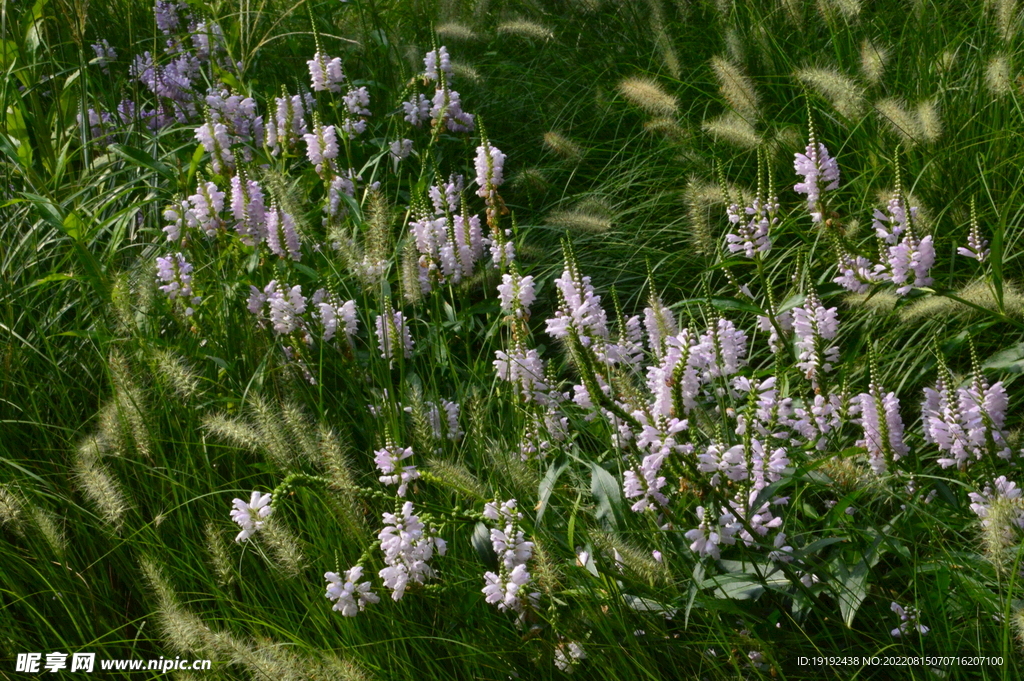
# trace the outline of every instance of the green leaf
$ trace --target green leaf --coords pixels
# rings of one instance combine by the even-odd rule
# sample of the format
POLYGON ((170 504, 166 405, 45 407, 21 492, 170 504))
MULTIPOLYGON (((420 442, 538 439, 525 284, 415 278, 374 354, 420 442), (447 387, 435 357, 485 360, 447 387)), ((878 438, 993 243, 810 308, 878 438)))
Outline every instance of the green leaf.
POLYGON ((174 181, 174 174, 170 167, 154 158, 149 154, 141 150, 121 144, 112 144, 109 148, 112 152, 137 166, 143 167, 158 173, 170 181, 174 181))
POLYGON ((982 363, 982 368, 986 369, 1003 370, 1012 373, 1024 373, 1024 341, 1011 347, 998 351, 982 363))
POLYGON ((856 614, 867 595, 869 567, 865 560, 859 561, 852 569, 840 558, 834 563, 835 567, 834 573, 836 580, 833 586, 843 619, 847 626, 851 627, 856 614))
POLYGON ((617 529, 621 523, 621 491, 617 481, 611 474, 595 462, 590 462, 591 468, 591 490, 597 505, 595 516, 605 529, 617 529))
POLYGON ((806 294, 798 293, 787 298, 779 307, 777 311, 778 315, 782 313, 803 305, 806 300, 806 294))
POLYGON ((762 316, 766 315, 765 311, 753 304, 749 302, 733 298, 723 297, 711 297, 708 301, 712 306, 720 310, 727 311, 734 310, 748 312, 762 316))
POLYGON ((474 548, 477 552, 482 562, 489 567, 493 567, 497 566, 498 558, 494 551, 490 538, 490 529, 482 522, 477 522, 475 526, 471 541, 474 548))
POLYGON ((564 460, 559 463, 556 463, 549 467, 544 477, 540 482, 538 495, 539 499, 536 518, 536 525, 539 527, 550 497, 553 491, 558 479, 568 466, 568 461, 564 460))

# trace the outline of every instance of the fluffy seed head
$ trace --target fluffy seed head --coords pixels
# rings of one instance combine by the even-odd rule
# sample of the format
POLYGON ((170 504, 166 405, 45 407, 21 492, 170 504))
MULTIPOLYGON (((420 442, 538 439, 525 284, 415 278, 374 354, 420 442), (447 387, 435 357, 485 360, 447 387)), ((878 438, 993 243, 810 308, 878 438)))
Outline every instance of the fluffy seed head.
POLYGON ((260 451, 260 436, 258 430, 250 423, 241 419, 234 419, 223 414, 212 414, 204 417, 203 422, 204 429, 211 434, 236 446, 253 452, 260 451))
POLYGON ((924 138, 927 142, 932 143, 936 142, 941 136, 942 132, 942 125, 940 113, 937 106, 934 98, 919 102, 917 109, 917 115, 924 138))
POLYGON ((212 522, 207 522, 204 529, 209 563, 218 582, 221 586, 225 586, 233 582, 235 578, 232 561, 224 533, 212 522))
POLYGON ((79 486, 84 494, 97 509, 103 519, 115 532, 119 532, 123 526, 124 518, 129 506, 119 485, 110 470, 102 464, 95 450, 96 444, 94 437, 80 447, 75 458, 74 467, 75 476, 79 486))
POLYGON ((861 4, 860 0, 818 0, 817 5, 819 11, 826 20, 833 20, 836 18, 841 18, 847 21, 853 21, 857 19, 861 11, 861 4))
POLYGON ((988 62, 985 72, 985 83, 989 90, 998 97, 1007 96, 1012 90, 1012 76, 1009 59, 1006 55, 996 55, 988 62))
POLYGON ((579 203, 576 207, 571 210, 552 211, 545 219, 545 223, 566 229, 589 233, 602 233, 611 229, 612 225, 610 208, 602 201, 598 199, 589 199, 579 203))
POLYGON ((733 112, 729 112, 719 117, 705 121, 702 125, 703 130, 714 137, 718 141, 723 141, 745 149, 755 149, 762 144, 762 139, 756 132, 752 124, 733 112))
POLYGON ((861 64, 862 72, 866 80, 872 84, 876 84, 880 83, 884 73, 885 66, 888 60, 889 54, 888 50, 883 46, 873 43, 870 39, 866 39, 862 42, 861 51, 861 64))
POLYGON ((14 532, 20 536, 24 534, 23 525, 23 506, 20 498, 10 485, 0 485, 0 527, 10 528, 14 532))
POLYGON ((513 35, 529 39, 544 41, 549 40, 554 38, 554 34, 549 28, 538 23, 522 19, 504 22, 498 25, 497 30, 499 34, 513 35))
POLYGON ((758 97, 752 81, 733 63, 721 57, 715 56, 711 61, 711 67, 719 83, 720 93, 733 111, 746 121, 752 124, 756 121, 758 114, 758 97))
POLYGON ((563 158, 575 161, 581 159, 583 155, 583 149, 577 144, 568 138, 555 131, 551 131, 544 134, 543 139, 544 146, 563 158))
POLYGON ((301 550, 298 539, 294 535, 276 516, 270 516, 265 519, 261 534, 270 550, 275 564, 286 578, 296 578, 301 574, 306 562, 301 550))
POLYGON ((447 22, 436 26, 435 31, 439 37, 448 40, 459 40, 467 42, 478 40, 478 35, 467 25, 457 22, 447 22))
POLYGON ((925 139, 925 134, 920 121, 915 114, 907 110, 901 100, 894 98, 888 98, 875 103, 875 108, 882 119, 901 140, 909 146, 914 146, 925 139))
POLYGON ((675 98, 667 92, 654 79, 639 77, 623 79, 618 86, 618 90, 621 96, 633 105, 650 114, 658 116, 674 116, 678 114, 678 104, 675 98))
POLYGON ((849 77, 832 68, 805 68, 797 71, 795 76, 807 86, 829 100, 838 113, 845 118, 852 119, 859 117, 863 113, 865 95, 862 87, 849 77))

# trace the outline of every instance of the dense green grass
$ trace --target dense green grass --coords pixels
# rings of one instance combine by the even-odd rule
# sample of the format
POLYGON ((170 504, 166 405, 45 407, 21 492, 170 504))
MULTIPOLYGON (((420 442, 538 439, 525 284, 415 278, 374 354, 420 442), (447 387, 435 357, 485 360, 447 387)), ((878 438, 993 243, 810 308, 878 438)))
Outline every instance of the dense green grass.
MULTIPOLYGON (((269 119, 275 95, 309 89, 307 62, 320 44, 372 98, 368 132, 342 152, 365 179, 335 231, 321 225, 324 186, 298 146, 285 157, 259 152, 247 169, 297 219, 304 237, 302 262, 277 258, 228 234, 166 245, 162 211, 207 179, 228 188, 192 135, 202 116, 154 133, 138 122, 118 131, 117 146, 93 143, 77 119, 90 108, 114 111, 121 100, 153 101, 127 67, 135 54, 164 49, 147 4, 44 1, 3 11, 0 267, 0 676, 12 678, 17 653, 94 651, 100 659, 178 657, 213 659, 214 671, 174 677, 288 679, 555 678, 558 647, 574 641, 587 653, 572 674, 600 679, 723 678, 1018 678, 1021 667, 1021 532, 1011 526, 1015 501, 983 532, 967 497, 1000 474, 1022 483, 1018 468, 991 455, 964 471, 937 466, 938 450, 922 438, 921 389, 934 384, 942 360, 959 382, 978 369, 1008 390, 1007 439, 1020 452, 1024 307, 1020 286, 1021 86, 1014 69, 1021 43, 1017 3, 710 2, 535 0, 189 3, 194 13, 219 21, 231 66, 201 69, 198 90, 218 84, 253 98, 269 119), (865 393, 871 377, 898 395, 910 452, 883 477, 870 472, 852 420, 833 433, 824 452, 792 447, 792 466, 775 492, 789 496, 784 530, 798 557, 789 566, 767 562, 772 537, 700 561, 682 534, 698 524, 693 509, 722 493, 679 461, 665 518, 631 512, 621 484, 631 447, 617 447, 613 422, 570 404, 563 409, 570 435, 541 457, 519 458, 537 409, 495 376, 494 353, 520 338, 549 361, 549 382, 569 392, 596 370, 623 402, 644 400, 644 376, 606 371, 588 350, 550 338, 543 323, 560 306, 554 280, 563 270, 563 242, 593 282, 610 317, 638 315, 656 294, 698 335, 722 314, 750 334, 749 377, 779 376, 780 391, 805 404, 815 392, 795 368, 792 342, 775 354, 756 325, 757 310, 799 305, 813 288, 839 313, 841 362, 822 392, 865 393), (402 273, 410 222, 430 185, 457 171, 471 179, 478 136, 409 129, 400 109, 432 45, 446 45, 456 63, 455 88, 506 158, 501 229, 513 227, 520 271, 536 277, 539 294, 528 323, 506 320, 494 293, 502 272, 488 266, 464 283, 413 296, 402 273), (933 285, 900 297, 886 284, 859 298, 837 287, 835 241, 873 256, 871 212, 884 206, 899 174, 937 248, 933 285), (422 476, 409 495, 448 541, 448 555, 431 560, 438 575, 394 602, 379 581, 381 513, 395 511, 394 488, 380 485, 372 454, 389 438, 413 448, 422 476), (245 309, 249 290, 274 279, 356 301, 360 330, 352 346, 281 339, 245 309), (482 574, 498 565, 478 515, 494 499, 517 498, 534 554, 529 566, 540 600, 521 622, 484 601, 482 574), (742 205, 757 189, 759 173, 771 177, 782 206, 770 254, 755 262, 727 252, 726 192, 742 205), (794 185, 793 154, 804 150, 809 124, 839 162, 842 183, 829 199, 829 227, 814 226, 794 185), (351 619, 331 610, 322 575, 362 562, 382 601, 351 619), (156 287, 154 259, 179 250, 187 254, 202 301, 188 317, 156 287), (1002 665, 801 666, 799 656, 999 656, 1002 665), (404 312, 417 345, 410 359, 383 360, 372 330, 385 302, 404 312), (245 544, 234 543, 231 499, 274 490, 272 522, 245 544), (385 276, 368 283, 331 244, 341 233, 389 261, 385 276), (462 439, 434 438, 426 403, 460 403, 462 439), (972 199, 993 255, 985 265, 955 254, 968 238, 972 199), (893 602, 918 608, 930 633, 893 638, 893 602), (90 45, 105 37, 119 52, 107 75, 94 60, 90 45), (418 154, 393 168, 386 145, 411 136, 418 154), (730 112, 747 120, 731 137, 713 122, 730 112), (304 370, 281 351, 287 342, 300 349, 304 370), (796 73, 810 68, 838 70, 830 78, 796 73), (655 83, 645 94, 628 85, 636 77, 655 83), (1006 58, 1006 82, 992 64, 1006 58)), ((732 413, 747 406, 720 381, 690 417, 693 444, 743 444, 732 413)), ((324 123, 340 123, 340 97, 319 93, 324 123)), ((469 211, 483 214, 483 202, 467 187, 469 211)))

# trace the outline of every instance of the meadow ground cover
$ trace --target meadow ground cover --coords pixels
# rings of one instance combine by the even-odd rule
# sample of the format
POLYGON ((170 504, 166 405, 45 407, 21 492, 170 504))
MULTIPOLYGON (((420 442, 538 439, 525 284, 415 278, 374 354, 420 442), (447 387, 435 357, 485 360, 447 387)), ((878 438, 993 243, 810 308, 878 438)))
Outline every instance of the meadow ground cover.
POLYGON ((3 9, 0 264, 0 662, 5 679, 71 669, 74 652, 109 660, 211 660, 211 668, 105 671, 133 678, 373 679, 660 678, 1018 679, 1024 659, 1024 442, 1021 436, 1024 308, 1020 254, 1024 79, 1018 72, 1023 12, 1016 2, 716 2, 645 0, 372 0, 239 3, 41 0, 3 9))

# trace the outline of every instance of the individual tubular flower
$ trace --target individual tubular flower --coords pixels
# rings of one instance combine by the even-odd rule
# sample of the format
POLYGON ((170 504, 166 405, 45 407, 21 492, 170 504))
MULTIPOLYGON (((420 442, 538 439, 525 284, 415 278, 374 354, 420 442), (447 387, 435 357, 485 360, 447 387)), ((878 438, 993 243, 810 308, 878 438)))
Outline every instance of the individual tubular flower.
POLYGON ((405 114, 404 119, 415 127, 419 127, 431 118, 431 109, 433 105, 431 100, 421 94, 417 94, 410 100, 402 103, 402 107, 405 114))
POLYGON ((485 199, 489 206, 496 200, 497 189, 503 182, 503 167, 506 156, 503 152, 489 144, 488 140, 484 137, 482 145, 477 147, 477 151, 475 159, 476 181, 479 187, 477 195, 485 199))
POLYGON ((325 169, 336 170, 334 161, 338 155, 337 133, 334 126, 322 126, 315 120, 313 132, 303 136, 307 146, 307 159, 315 166, 316 172, 322 176, 325 169))
POLYGON ((446 553, 446 544, 444 540, 433 535, 415 513, 412 501, 406 501, 398 513, 383 513, 385 526, 378 535, 386 566, 378 573, 386 587, 392 590, 392 598, 396 601, 401 600, 409 583, 423 583, 426 579, 434 576, 434 572, 429 563, 435 550, 442 556, 446 553))
POLYGON ((819 371, 830 372, 839 359, 839 347, 834 345, 828 347, 828 341, 834 340, 838 332, 838 323, 837 308, 824 308, 815 292, 812 288, 807 294, 804 305, 793 310, 793 325, 795 336, 795 343, 798 354, 797 366, 804 372, 805 378, 811 381, 813 386, 818 387, 819 371))
POLYGON ((288 257, 297 262, 301 260, 300 241, 293 216, 275 205, 272 205, 266 216, 267 244, 272 253, 282 258, 288 257))
POLYGON ((717 519, 702 506, 698 506, 696 510, 699 526, 685 533, 684 537, 692 542, 689 548, 700 557, 710 556, 716 560, 720 558, 720 546, 736 544, 734 536, 738 530, 735 516, 729 512, 722 513, 717 519))
POLYGON ((228 130, 224 123, 210 119, 195 129, 195 137, 210 156, 211 164, 215 173, 222 174, 226 171, 234 168, 234 158, 231 152, 231 142, 228 135, 228 130))
POLYGON ((427 81, 435 82, 441 80, 441 76, 438 71, 443 74, 446 82, 450 82, 453 73, 449 55, 445 45, 426 53, 424 60, 425 71, 424 75, 427 81))
POLYGON ((378 316, 375 323, 378 343, 382 358, 390 360, 395 356, 396 349, 400 347, 405 358, 411 358, 414 343, 408 325, 401 311, 389 312, 390 306, 389 304, 386 311, 378 316))
POLYGON ((345 572, 342 576, 334 572, 327 572, 324 576, 328 583, 325 596, 335 602, 332 609, 341 612, 343 616, 354 617, 369 604, 375 604, 379 602, 379 597, 371 591, 371 585, 369 581, 360 582, 363 571, 362 566, 358 565, 345 572))
POLYGON ((340 323, 347 339, 351 342, 358 329, 358 321, 355 301, 351 300, 341 304, 339 297, 329 293, 324 289, 318 289, 310 300, 311 303, 316 310, 323 329, 323 342, 329 342, 334 338, 340 323))
POLYGON ((371 115, 369 94, 366 87, 351 88, 343 99, 345 110, 345 118, 342 129, 349 139, 354 139, 365 131, 366 127, 365 117, 371 115))
POLYGON ((891 635, 898 638, 914 630, 915 630, 923 636, 927 634, 930 629, 919 622, 919 613, 916 608, 909 606, 905 608, 895 602, 891 602, 891 610, 899 616, 900 620, 899 626, 891 631, 891 635))
POLYGON ((273 510, 271 505, 272 493, 261 494, 257 491, 253 491, 248 502, 242 499, 236 498, 232 500, 234 507, 230 514, 232 520, 241 526, 241 531, 236 537, 235 541, 240 543, 247 540, 263 527, 265 518, 269 517, 273 510))
POLYGON ((546 405, 550 400, 548 393, 549 387, 545 381, 544 364, 536 349, 528 349, 519 342, 509 354, 500 350, 496 351, 496 358, 493 363, 495 367, 498 378, 519 386, 524 400, 542 405, 546 405))
POLYGON ((96 56, 96 62, 105 74, 109 74, 109 62, 116 60, 117 56, 116 50, 111 46, 106 39, 102 39, 99 43, 90 45, 96 56))
POLYGON ((231 177, 231 211, 236 222, 234 226, 244 244, 254 246, 262 242, 267 235, 267 214, 263 190, 257 181, 248 179, 241 174, 231 177))
MULTIPOLYGON (((157 258, 157 282, 163 284, 158 288, 165 293, 171 301, 181 298, 193 304, 200 302, 200 298, 193 296, 193 292, 191 287, 193 266, 187 262, 182 252, 175 254, 157 258)), ((187 307, 185 314, 189 317, 192 313, 192 307, 187 307)))
POLYGON ((804 152, 795 154, 794 167, 797 174, 803 176, 803 181, 794 186, 794 191, 806 195, 808 209, 815 224, 823 220, 824 205, 822 199, 822 191, 832 191, 838 188, 839 180, 839 169, 836 159, 831 157, 824 144, 816 142, 812 131, 810 141, 804 152))
POLYGON ((189 197, 189 201, 192 207, 190 214, 194 221, 190 220, 190 225, 199 228, 208 236, 214 236, 224 225, 220 215, 225 206, 225 193, 219 190, 216 184, 212 182, 200 182, 197 193, 189 197))
POLYGON ((571 673, 575 667, 584 659, 586 658, 586 654, 582 647, 576 642, 564 642, 558 644, 555 650, 554 661, 555 666, 561 671, 567 673, 571 673))
POLYGON ((908 453, 909 449, 903 439, 903 423, 899 413, 899 401, 894 393, 884 393, 880 385, 872 381, 868 393, 862 393, 854 398, 860 412, 860 421, 865 437, 856 443, 858 447, 863 447, 867 450, 873 471, 880 475, 886 472, 888 464, 897 460, 908 453))
POLYGON ((516 269, 512 273, 505 273, 502 278, 502 284, 497 286, 501 308, 505 312, 520 318, 529 317, 530 307, 536 297, 534 290, 534 280, 532 276, 521 277, 516 269))
POLYGON ((387 485, 398 485, 396 493, 398 497, 404 497, 409 483, 420 478, 416 465, 400 466, 399 463, 413 455, 412 448, 400 448, 391 444, 375 452, 375 463, 378 469, 385 474, 378 477, 381 483, 387 485))
POLYGON ((345 80, 341 59, 336 57, 332 59, 318 50, 312 59, 307 61, 311 80, 312 90, 317 91, 329 91, 337 93, 341 93, 341 85, 345 80))
POLYGON ((488 603, 495 604, 500 611, 511 610, 521 614, 530 600, 536 598, 535 594, 526 594, 524 588, 530 583, 531 577, 526 566, 533 554, 533 543, 526 540, 520 524, 523 515, 516 510, 517 501, 513 499, 504 502, 487 502, 483 514, 484 518, 498 523, 500 527, 491 527, 490 534, 492 546, 499 559, 499 573, 487 571, 484 576, 485 584, 482 590, 488 603))
POLYGON ((733 253, 742 252, 745 257, 752 259, 759 253, 767 253, 771 248, 771 240, 769 236, 769 229, 779 220, 775 216, 780 206, 774 196, 764 200, 759 197, 754 199, 753 204, 744 208, 745 218, 740 212, 739 206, 735 204, 730 205, 727 210, 730 222, 735 226, 734 231, 726 235, 729 251, 733 253))
POLYGON ((978 222, 975 203, 972 199, 971 214, 971 224, 967 242, 967 247, 958 247, 957 253, 974 259, 980 262, 985 262, 990 252, 988 241, 981 236, 980 229, 978 222))

